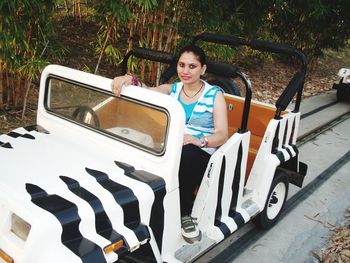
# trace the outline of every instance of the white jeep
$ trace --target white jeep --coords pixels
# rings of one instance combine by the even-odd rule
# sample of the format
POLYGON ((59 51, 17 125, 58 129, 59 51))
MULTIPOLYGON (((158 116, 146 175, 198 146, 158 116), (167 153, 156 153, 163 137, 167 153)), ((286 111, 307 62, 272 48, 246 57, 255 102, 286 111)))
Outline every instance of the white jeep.
MULTIPOLYGON (((226 77, 240 77, 246 85, 245 97, 226 94, 229 123, 229 140, 212 155, 195 199, 192 216, 196 218, 202 233, 202 240, 190 245, 181 237, 178 173, 184 130, 185 116, 180 104, 169 96, 133 86, 124 87, 120 98, 111 93, 111 79, 56 65, 47 66, 41 76, 37 123, 31 127, 19 128, 0 136, 0 262, 180 262, 192 260, 217 244, 250 220, 265 228, 272 226, 277 220, 287 196, 289 181, 301 187, 307 166, 299 161, 296 143, 300 119, 299 108, 306 68, 297 72, 275 105, 266 104, 251 100, 250 81, 235 67, 220 63, 208 62, 208 71, 226 77), (297 102, 294 110, 287 109, 288 104, 297 92, 297 102)), ((171 54, 142 49, 138 49, 131 54, 171 64, 174 59, 171 54)), ((242 43, 259 49, 294 54, 296 49, 271 43, 250 41, 242 43)), ((203 33, 202 40, 229 43, 237 38, 203 33)))

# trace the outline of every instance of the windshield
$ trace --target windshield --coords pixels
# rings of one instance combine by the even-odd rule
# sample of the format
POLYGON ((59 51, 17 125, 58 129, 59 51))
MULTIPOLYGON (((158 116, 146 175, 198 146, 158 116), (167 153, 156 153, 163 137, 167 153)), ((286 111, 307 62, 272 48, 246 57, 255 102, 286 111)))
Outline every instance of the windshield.
POLYGON ((46 91, 46 109, 50 112, 98 131, 139 148, 158 154, 162 154, 165 149, 165 144, 168 125, 168 114, 164 109, 142 102, 136 101, 123 97, 117 97, 113 96, 109 93, 90 87, 81 84, 58 78, 50 77, 48 83, 46 91))

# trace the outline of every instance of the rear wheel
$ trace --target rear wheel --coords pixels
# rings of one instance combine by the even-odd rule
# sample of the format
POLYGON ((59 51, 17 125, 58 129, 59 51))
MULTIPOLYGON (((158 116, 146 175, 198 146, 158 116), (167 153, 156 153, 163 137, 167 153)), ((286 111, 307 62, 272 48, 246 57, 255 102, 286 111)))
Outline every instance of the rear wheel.
POLYGON ((281 212, 283 208, 287 197, 289 185, 288 175, 285 172, 277 171, 273 180, 271 186, 265 206, 263 211, 257 216, 252 221, 259 227, 263 229, 267 229, 273 226, 277 222, 281 212))

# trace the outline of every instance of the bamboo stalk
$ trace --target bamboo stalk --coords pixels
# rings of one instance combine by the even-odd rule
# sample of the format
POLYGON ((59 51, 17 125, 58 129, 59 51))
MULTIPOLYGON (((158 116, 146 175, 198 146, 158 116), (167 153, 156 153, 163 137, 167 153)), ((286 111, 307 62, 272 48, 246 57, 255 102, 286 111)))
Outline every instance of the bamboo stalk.
POLYGON ((139 31, 140 40, 143 41, 143 28, 146 22, 146 16, 145 14, 141 14, 139 17, 138 27, 139 31))
MULTIPOLYGON (((152 32, 149 26, 147 27, 146 44, 147 46, 145 47, 150 47, 152 36, 152 32)), ((151 72, 149 63, 147 65, 148 71, 148 75, 147 79, 149 83, 151 80, 151 72)), ((148 14, 147 21, 148 19, 148 25, 152 25, 153 19, 153 18, 152 14, 148 14)))
POLYGON ((3 105, 3 83, 4 79, 3 74, 3 62, 0 58, 0 110, 2 109, 3 105))
POLYGON ((94 74, 97 74, 100 62, 101 62, 103 55, 105 49, 110 36, 111 31, 114 24, 114 20, 112 16, 110 19, 110 23, 108 27, 107 33, 102 47, 101 52, 99 56, 99 58, 95 68, 94 74))
POLYGON ((18 108, 19 102, 21 95, 21 83, 22 77, 20 73, 18 71, 16 74, 16 77, 14 81, 14 88, 13 101, 14 109, 16 109, 18 108))
POLYGON ((159 19, 158 14, 155 14, 153 24, 154 28, 153 29, 153 35, 151 44, 151 48, 154 49, 156 45, 156 44, 158 41, 158 25, 159 19))
POLYGON ((82 25, 82 21, 81 8, 81 1, 80 0, 76 0, 78 1, 77 6, 78 4, 78 11, 79 21, 80 25, 82 25))
MULTIPOLYGON (((163 4, 160 15, 160 23, 158 39, 158 45, 157 49, 160 50, 162 50, 163 46, 163 38, 165 21, 165 17, 167 4, 167 0, 164 0, 162 4, 163 4)), ((159 81, 162 69, 163 69, 163 67, 161 63, 158 63, 157 67, 156 78, 156 83, 157 87, 159 85, 159 81)))
MULTIPOLYGON (((146 47, 149 47, 151 42, 152 35, 152 31, 151 31, 149 26, 147 27, 146 42, 146 47)), ((147 19, 148 26, 149 25, 151 25, 153 21, 153 18, 151 14, 148 14, 147 19)))
POLYGON ((32 81, 30 80, 26 81, 25 82, 25 93, 23 105, 22 116, 21 115, 22 120, 23 120, 25 116, 25 112, 27 107, 27 103, 29 95, 29 93, 31 86, 32 81))
POLYGON ((85 17, 88 17, 88 0, 86 0, 85 5, 85 17))
POLYGON ((14 106, 13 108, 14 104, 14 100, 15 90, 15 86, 14 73, 11 73, 10 78, 10 97, 9 104, 10 102, 9 106, 11 107, 11 105, 13 110, 14 106))
POLYGON ((69 7, 67 0, 64 1, 66 10, 67 16, 69 16, 69 10, 70 12, 69 7))
MULTIPOLYGON (((137 24, 138 30, 139 33, 138 33, 140 40, 141 45, 144 45, 143 30, 146 19, 146 15, 143 13, 141 13, 138 18, 138 26, 137 24)), ((141 80, 145 81, 145 62, 143 59, 140 64, 140 70, 141 80)))
MULTIPOLYGON (((170 24, 169 31, 168 31, 166 43, 164 47, 164 51, 170 52, 172 48, 172 47, 176 46, 177 36, 176 38, 178 25, 179 21, 178 20, 181 16, 181 8, 180 10, 179 8, 175 10, 172 20, 170 24)), ((183 5, 187 4, 183 2, 182 5, 183 5)))
POLYGON ((73 17, 76 18, 76 0, 73 0, 73 17))
MULTIPOLYGON (((153 26, 154 26, 153 30, 152 34, 153 32, 151 47, 153 49, 155 49, 156 44, 158 41, 158 23, 159 19, 158 14, 155 14, 154 19, 153 26)), ((157 82, 156 79, 157 73, 156 75, 157 69, 157 64, 159 63, 152 62, 150 68, 150 77, 151 81, 156 82, 157 82)))
POLYGON ((131 50, 133 46, 133 40, 134 30, 134 26, 135 22, 133 18, 132 17, 129 21, 129 33, 128 46, 128 50, 131 50))
POLYGON ((6 109, 9 109, 10 107, 11 94, 10 89, 10 79, 9 72, 8 68, 5 72, 6 82, 5 80, 6 84, 5 88, 6 104, 6 109))
POLYGON ((166 8, 167 4, 167 0, 164 0, 163 3, 162 10, 160 16, 160 26, 158 42, 158 50, 162 50, 163 38, 164 30, 165 20, 166 8))

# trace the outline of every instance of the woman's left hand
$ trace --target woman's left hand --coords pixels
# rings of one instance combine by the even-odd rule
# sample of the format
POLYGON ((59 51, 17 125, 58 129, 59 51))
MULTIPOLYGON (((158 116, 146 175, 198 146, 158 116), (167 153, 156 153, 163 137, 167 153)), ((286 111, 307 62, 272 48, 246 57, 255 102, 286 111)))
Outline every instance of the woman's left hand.
POLYGON ((195 145, 199 147, 201 146, 200 140, 197 138, 189 134, 185 134, 184 137, 183 141, 183 145, 191 144, 195 145))
POLYGON ((132 81, 132 76, 127 74, 123 76, 120 76, 116 77, 112 80, 111 87, 112 91, 115 95, 120 96, 121 91, 123 86, 130 85, 132 81))

